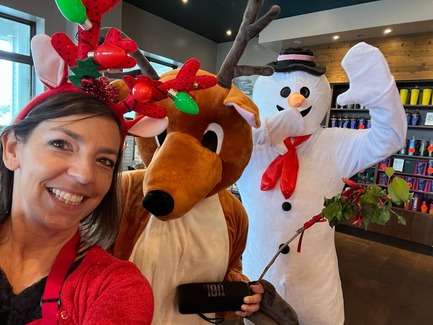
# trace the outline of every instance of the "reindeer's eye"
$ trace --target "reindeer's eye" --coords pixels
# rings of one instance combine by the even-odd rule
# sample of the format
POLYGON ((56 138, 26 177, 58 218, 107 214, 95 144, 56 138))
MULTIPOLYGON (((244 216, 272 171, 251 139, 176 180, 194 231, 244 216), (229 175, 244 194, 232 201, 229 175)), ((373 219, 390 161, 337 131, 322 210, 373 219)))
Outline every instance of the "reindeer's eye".
POLYGON ((306 98, 308 98, 310 94, 310 92, 309 88, 305 87, 302 87, 300 90, 300 94, 304 96, 306 98))
POLYGON ((285 87, 281 89, 280 93, 281 97, 286 98, 290 95, 291 91, 290 87, 285 87))
POLYGON ((162 145, 167 135, 167 130, 164 130, 164 131, 155 137, 156 142, 159 148, 162 145))
POLYGON ((209 124, 209 125, 204 133, 202 141, 202 145, 210 150, 215 153, 219 154, 223 140, 224 134, 222 127, 218 124, 214 123, 209 124))

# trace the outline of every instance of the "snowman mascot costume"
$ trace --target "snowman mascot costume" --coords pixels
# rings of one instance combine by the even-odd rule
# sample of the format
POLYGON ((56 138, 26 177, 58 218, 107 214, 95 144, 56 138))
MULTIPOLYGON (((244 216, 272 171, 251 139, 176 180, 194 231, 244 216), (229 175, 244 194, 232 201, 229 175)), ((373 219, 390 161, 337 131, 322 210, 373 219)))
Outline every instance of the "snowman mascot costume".
MULTIPOLYGON (((323 209, 324 197, 330 198, 341 192, 344 186, 342 178, 347 178, 398 151, 405 143, 407 123, 395 81, 381 52, 376 48, 363 42, 351 47, 342 62, 350 82, 349 90, 336 98, 340 105, 357 103, 368 107, 371 118, 371 128, 362 130, 321 127, 321 123, 330 107, 332 94, 323 66, 316 66, 312 52, 299 49, 287 49, 278 56, 278 60, 269 64, 276 70, 272 76, 258 78, 254 86, 253 99, 259 108, 262 127, 253 131, 254 146, 251 159, 238 184, 242 200, 249 216, 249 229, 247 246, 243 256, 244 272, 251 278, 258 278, 276 252, 300 227, 323 209)), ((280 255, 264 277, 276 286, 277 291, 296 311, 302 325, 339 325, 344 323, 344 313, 343 298, 334 240, 334 230, 326 221, 315 224, 304 233, 301 252, 297 252, 297 241, 290 243, 290 253, 280 255)))

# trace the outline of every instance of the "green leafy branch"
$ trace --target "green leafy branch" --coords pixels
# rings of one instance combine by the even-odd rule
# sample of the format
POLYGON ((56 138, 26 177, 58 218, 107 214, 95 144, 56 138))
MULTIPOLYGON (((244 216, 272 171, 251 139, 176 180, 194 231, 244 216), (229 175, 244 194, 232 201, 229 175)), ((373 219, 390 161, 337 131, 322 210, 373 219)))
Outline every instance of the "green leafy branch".
POLYGON ((392 177, 394 174, 394 169, 389 167, 384 171, 390 180, 391 180, 387 188, 383 188, 376 184, 368 185, 363 185, 349 179, 342 179, 349 187, 339 194, 329 199, 324 198, 324 208, 321 213, 322 217, 326 218, 332 227, 344 222, 351 220, 352 224, 367 229, 372 222, 380 225, 384 225, 390 220, 391 215, 395 215, 399 224, 406 225, 406 220, 395 212, 392 208, 394 206, 401 206, 410 201, 414 194, 409 192, 409 186, 405 180, 397 176, 392 177))

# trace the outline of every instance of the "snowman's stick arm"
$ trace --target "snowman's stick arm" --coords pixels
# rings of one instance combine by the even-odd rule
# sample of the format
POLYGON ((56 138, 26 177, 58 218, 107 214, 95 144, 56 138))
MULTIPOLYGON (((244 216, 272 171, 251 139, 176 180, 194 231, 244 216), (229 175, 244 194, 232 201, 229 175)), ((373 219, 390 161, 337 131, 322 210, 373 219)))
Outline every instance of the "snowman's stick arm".
MULTIPOLYGON (((283 250, 297 237, 302 234, 303 236, 304 231, 309 228, 316 223, 325 221, 324 217, 319 213, 319 214, 315 216, 306 222, 301 228, 297 229, 295 233, 287 242, 282 245, 267 265, 257 281, 258 282, 260 282, 271 266, 272 266, 276 259, 283 250)), ((300 252, 301 245, 302 241, 302 235, 301 237, 298 244, 298 252, 300 252)))

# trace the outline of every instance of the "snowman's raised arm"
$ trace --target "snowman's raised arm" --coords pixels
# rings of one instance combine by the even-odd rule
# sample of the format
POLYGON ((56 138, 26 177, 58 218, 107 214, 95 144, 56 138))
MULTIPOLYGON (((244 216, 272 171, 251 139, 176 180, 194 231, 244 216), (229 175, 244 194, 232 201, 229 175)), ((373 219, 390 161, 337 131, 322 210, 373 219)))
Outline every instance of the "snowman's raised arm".
POLYGON ((346 55, 342 62, 342 66, 346 70, 350 83, 349 90, 337 97, 337 103, 341 105, 352 104, 360 104, 368 108, 371 118, 371 128, 366 133, 362 132, 353 137, 342 140, 340 144, 346 148, 352 148, 352 150, 345 150, 345 154, 341 154, 341 163, 348 168, 356 161, 357 166, 351 166, 357 168, 364 168, 394 153, 404 146, 407 129, 407 122, 403 105, 402 105, 396 84, 385 59, 379 49, 365 43, 361 42, 351 48, 346 55), (353 158, 358 156, 358 160, 353 158))
POLYGON ((372 46, 364 42, 361 42, 352 47, 345 56, 341 64, 349 78, 350 86, 349 90, 337 97, 337 103, 341 105, 354 104, 359 104, 370 107, 372 102, 379 98, 388 88, 395 85, 395 81, 390 71, 387 63, 383 55, 378 48, 372 46))

